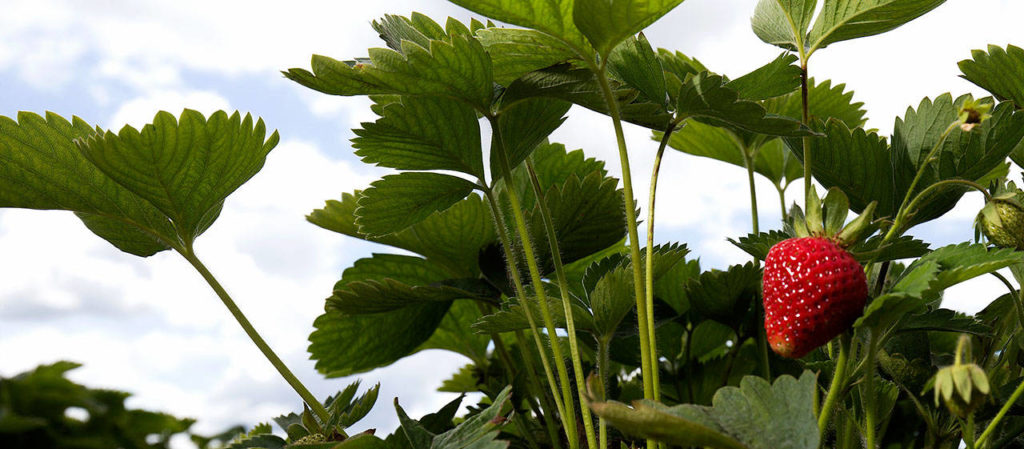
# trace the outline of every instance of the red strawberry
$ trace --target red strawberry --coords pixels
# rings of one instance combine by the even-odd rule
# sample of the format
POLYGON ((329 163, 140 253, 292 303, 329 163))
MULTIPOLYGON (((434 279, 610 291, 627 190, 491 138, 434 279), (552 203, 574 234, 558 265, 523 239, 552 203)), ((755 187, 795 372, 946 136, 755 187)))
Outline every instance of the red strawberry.
POLYGON ((786 358, 799 358, 845 331, 862 314, 867 296, 867 284, 863 268, 850 254, 831 239, 823 237, 789 238, 774 245, 766 256, 763 280, 763 292, 765 315, 765 326, 768 342, 776 353, 786 358))

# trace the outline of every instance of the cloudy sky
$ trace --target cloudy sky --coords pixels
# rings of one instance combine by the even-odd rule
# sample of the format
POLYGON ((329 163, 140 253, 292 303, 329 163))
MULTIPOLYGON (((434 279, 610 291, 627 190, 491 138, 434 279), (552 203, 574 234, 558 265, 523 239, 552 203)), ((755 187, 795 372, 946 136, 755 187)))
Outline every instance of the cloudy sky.
MULTIPOLYGON (((382 46, 368 22, 387 13, 422 12, 442 22, 448 15, 467 22, 471 13, 438 0, 314 1, 253 1, 7 0, 0 21, 0 115, 13 116, 20 110, 76 115, 105 128, 146 124, 157 111, 236 109, 263 117, 283 137, 262 172, 230 198, 218 222, 200 239, 196 249, 275 349, 319 397, 342 389, 351 379, 322 380, 305 352, 312 322, 344 267, 380 248, 325 231, 306 223, 303 215, 342 193, 362 188, 386 172, 360 163, 349 150, 350 129, 374 118, 365 99, 322 96, 281 78, 278 70, 306 66, 312 53, 344 58, 364 55, 367 47, 382 46)), ((123 254, 88 232, 70 213, 0 210, 0 375, 9 375, 64 358, 86 364, 71 375, 76 381, 134 392, 130 404, 198 418, 197 431, 214 432, 237 422, 252 424, 296 408, 300 401, 256 350, 196 273, 170 251, 144 260, 123 254)), ((983 92, 957 77, 956 62, 990 43, 1024 45, 1024 30, 1012 20, 1024 16, 1024 3, 1017 0, 951 0, 923 18, 885 35, 833 45, 811 59, 811 76, 846 83, 867 106, 870 126, 888 134, 897 115, 926 96, 983 92)), ((749 233, 749 205, 744 171, 716 162, 670 152, 663 163, 658 210, 658 241, 686 241, 705 267, 723 267, 746 259, 724 239, 749 233)), ((756 0, 688 0, 646 32, 652 43, 697 57, 711 69, 736 77, 774 58, 780 51, 757 40, 748 23, 756 0)), ((433 392, 466 359, 449 353, 428 351, 362 376, 364 384, 383 383, 380 405, 363 424, 389 433, 397 423, 389 401, 397 395, 413 416, 434 410, 453 396, 433 392)), ((615 139, 607 118, 575 108, 553 139, 602 159, 617 174, 615 139)), ((914 232, 936 246, 970 239, 970 223, 982 201, 978 194, 968 194, 950 215, 914 232)), ((946 295, 949 306, 973 312, 1001 291, 998 282, 982 279, 954 289, 946 295)), ((627 128, 638 192, 645 192, 655 145, 643 129, 627 128)), ((778 202, 770 184, 758 183, 763 229, 779 222, 778 202)))

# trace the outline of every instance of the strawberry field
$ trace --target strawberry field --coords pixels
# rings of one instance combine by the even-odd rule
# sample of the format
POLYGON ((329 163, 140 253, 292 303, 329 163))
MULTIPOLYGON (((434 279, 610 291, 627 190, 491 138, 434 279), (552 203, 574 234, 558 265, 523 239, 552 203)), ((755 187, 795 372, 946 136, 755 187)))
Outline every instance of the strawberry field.
MULTIPOLYGON (((218 220, 228 198, 261 170, 282 137, 257 115, 238 112, 158 111, 146 126, 107 130, 77 117, 27 112, 0 118, 0 208, 71 211, 94 236, 135 257, 174 252, 194 271, 294 393, 295 411, 249 428, 233 428, 214 436, 191 435, 198 447, 345 449, 594 449, 691 447, 728 449, 905 448, 1024 448, 1024 294, 1024 192, 1015 185, 1024 162, 1024 50, 1014 45, 991 45, 948 63, 988 95, 945 93, 915 101, 887 136, 866 127, 865 112, 843 85, 815 74, 814 56, 841 42, 875 36, 928 17, 945 0, 760 0, 749 14, 753 38, 776 48, 779 56, 740 76, 729 77, 666 43, 649 41, 644 32, 683 0, 451 0, 475 16, 468 22, 416 14, 379 17, 365 33, 380 35, 380 46, 355 55, 313 55, 308 66, 283 69, 284 79, 320 96, 365 97, 375 118, 358 126, 348 148, 365 164, 392 171, 360 189, 329 199, 305 219, 340 239, 377 243, 375 253, 350 263, 335 284, 321 286, 327 297, 307 343, 318 372, 329 379, 367 373, 428 349, 453 352, 469 361, 439 388, 462 396, 433 413, 411 417, 398 401, 355 383, 327 398, 315 396, 275 351, 200 255, 194 243, 218 220), (686 242, 666 241, 654 233, 665 199, 685 193, 657 190, 665 155, 716 160, 743 169, 750 191, 749 233, 721 236, 749 256, 745 263, 709 270, 686 242), (602 115, 618 159, 603 161, 549 138, 571 115, 585 109, 602 115), (938 247, 914 236, 922 224, 939 222, 967 195, 980 200, 971 240, 938 247), (945 290, 981 276, 997 279, 1006 289, 972 316, 943 306, 945 290), (774 185, 781 222, 759 218, 756 184, 774 185), (361 421, 375 408, 394 408, 398 429, 368 429, 361 421), (627 145, 626 129, 641 129, 652 138, 648 149, 627 145), (638 203, 637 179, 649 179, 650 193, 638 203), (639 159, 654 159, 650 171, 630 169, 639 159)), ((64 376, 78 365, 62 361, 0 382, 0 440, 4 447, 167 447, 170 435, 187 432, 193 421, 124 406, 127 395, 78 385, 64 376), (68 406, 87 410, 86 422, 65 417, 68 406)))

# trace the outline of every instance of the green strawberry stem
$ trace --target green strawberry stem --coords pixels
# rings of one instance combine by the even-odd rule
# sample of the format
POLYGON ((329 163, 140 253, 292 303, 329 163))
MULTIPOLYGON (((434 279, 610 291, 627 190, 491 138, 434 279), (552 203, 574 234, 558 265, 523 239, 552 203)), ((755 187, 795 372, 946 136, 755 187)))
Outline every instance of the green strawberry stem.
POLYGON ((907 207, 907 210, 912 212, 916 209, 919 203, 927 199, 931 195, 944 188, 956 185, 963 185, 974 189, 983 193, 986 203, 992 199, 991 195, 985 187, 975 182, 964 179, 946 179, 930 185, 918 194, 914 198, 907 207))
MULTIPOLYGON (((516 343, 522 348, 522 357, 524 361, 528 381, 534 391, 534 393, 543 403, 543 408, 549 412, 542 415, 539 409, 540 405, 537 405, 534 411, 538 417, 544 416, 544 421, 553 449, 561 449, 561 445, 552 410, 556 411, 559 410, 558 404, 552 404, 552 397, 543 393, 541 385, 537 377, 532 359, 532 355, 526 345, 526 340, 525 333, 521 330, 515 330, 516 343)), ((531 401, 531 407, 533 407, 533 401, 531 401)), ((538 355, 543 358, 542 354, 538 355)))
POLYGON ((659 144, 654 161, 649 190, 646 251, 647 257, 645 261, 645 296, 648 322, 649 342, 652 348, 651 352, 652 378, 654 400, 660 400, 659 364, 656 340, 656 332, 654 320, 654 296, 653 273, 654 247, 655 204, 657 185, 661 162, 666 148, 672 134, 676 128, 676 124, 674 120, 665 131, 659 144))
POLYGON ((868 449, 873 449, 877 448, 877 444, 875 440, 876 434, 876 392, 874 388, 875 366, 875 355, 877 351, 877 346, 878 338, 875 330, 871 330, 866 356, 866 360, 863 396, 865 399, 865 444, 868 449))
POLYGON ((757 202, 756 190, 754 174, 754 164, 753 157, 743 150, 744 163, 747 171, 751 206, 751 214, 753 234, 758 234, 759 230, 757 202))
MULTIPOLYGON (((495 348, 495 352, 499 357, 502 362, 508 385, 514 385, 515 371, 514 369, 515 365, 499 334, 490 332, 489 336, 495 348)), ((519 404, 515 404, 515 410, 516 414, 513 419, 519 431, 527 441, 527 443, 530 449, 541 449, 534 437, 533 433, 528 430, 522 418, 523 414, 519 409, 519 404)), ((486 315, 488 311, 482 303, 477 303, 478 307, 482 314, 486 315)), ((528 400, 528 406, 533 408, 534 404, 533 400, 528 400)), ((484 364, 473 361, 479 366, 484 366, 484 364)), ((553 439, 557 437, 556 433, 553 437, 553 439)))
MULTIPOLYGON (((644 399, 654 399, 651 359, 652 348, 649 337, 647 309, 645 306, 644 279, 640 253, 636 213, 628 154, 618 105, 608 79, 603 61, 601 66, 595 72, 599 82, 613 122, 619 152, 624 194, 624 203, 627 225, 628 235, 634 278, 634 289, 638 318, 639 338, 641 354, 641 372, 644 389, 644 399)), ((648 447, 654 447, 653 440, 648 440, 648 447)))
POLYGON ((824 435, 831 417, 833 409, 844 386, 846 379, 846 373, 849 355, 850 339, 850 335, 845 331, 840 337, 840 347, 838 356, 835 363, 835 367, 833 377, 818 419, 819 434, 822 435, 822 441, 824 441, 824 435))
POLYGON ((963 420, 959 420, 961 426, 963 439, 967 449, 976 449, 975 432, 975 424, 974 415, 972 411, 967 417, 966 422, 963 420))
POLYGON ((269 346, 218 281, 195 254, 192 244, 188 244, 182 249, 178 249, 179 253, 194 267, 222 301, 229 311, 253 342, 278 372, 312 410, 322 422, 328 422, 330 418, 328 411, 292 372, 269 346))
MULTIPOLYGON (((807 59, 810 54, 805 54, 801 44, 800 52, 801 70, 801 89, 802 123, 809 126, 808 80, 807 59)), ((809 195, 812 185, 812 158, 810 142, 810 137, 806 136, 802 138, 804 180, 804 188, 805 198, 809 195)))
POLYGON ((777 184, 776 189, 778 193, 780 204, 780 209, 783 223, 788 220, 788 214, 786 208, 785 193, 785 189, 777 184))
POLYGON ((568 338, 578 397, 581 405, 580 409, 589 448, 595 448, 598 444, 594 428, 590 410, 586 405, 585 373, 582 366, 568 287, 568 281, 566 277, 557 239, 557 235, 550 212, 545 200, 545 196, 539 181, 531 158, 527 157, 526 165, 541 214, 550 246, 551 255, 558 284, 565 316, 568 338))
MULTIPOLYGON (((605 393, 607 390, 607 380, 610 375, 610 338, 606 337, 600 337, 597 342, 598 373, 602 387, 602 395, 601 400, 607 400, 605 393)), ((600 449, 607 449, 608 445, 608 435, 607 422, 604 417, 599 417, 599 439, 600 449)))
POLYGON ((988 425, 981 435, 975 442, 976 447, 984 447, 984 444, 988 437, 990 437, 997 427, 1000 422, 1005 416, 1009 410, 1018 400, 1024 392, 1024 382, 1021 382, 1007 401, 1003 405, 999 411, 988 425))
MULTIPOLYGON (((892 238, 903 231, 904 222, 909 214, 911 208, 907 207, 916 202, 911 200, 912 196, 917 185, 928 167, 935 158, 938 151, 948 136, 956 127, 960 125, 960 120, 956 120, 949 125, 942 133, 925 158, 911 183, 898 211, 892 226, 884 237, 881 244, 885 244, 892 238)), ((929 191, 926 188, 922 193, 929 191)), ((917 198, 921 198, 919 194, 917 198)))
MULTIPOLYGON (((525 315, 531 330, 538 354, 544 370, 555 406, 561 420, 563 428, 568 429, 568 419, 554 375, 546 354, 542 340, 531 309, 526 301, 526 292, 522 282, 516 258, 512 249, 511 240, 505 228, 503 219, 492 189, 485 185, 483 190, 488 201, 498 234, 505 253, 517 300, 525 315)), ((571 445, 573 439, 567 431, 568 437, 571 445)), ((530 360, 529 356, 524 354, 524 360, 530 360)))
POLYGON ((543 282, 537 262, 519 197, 512 185, 512 171, 505 147, 500 128, 496 116, 489 116, 493 138, 497 144, 495 146, 498 152, 500 169, 508 187, 505 191, 508 197, 515 224, 522 246, 524 258, 527 264, 535 294, 537 298, 549 339, 562 392, 562 400, 565 411, 564 419, 571 449, 577 449, 579 444, 578 437, 575 432, 576 426, 575 407, 564 359, 547 299, 543 282))

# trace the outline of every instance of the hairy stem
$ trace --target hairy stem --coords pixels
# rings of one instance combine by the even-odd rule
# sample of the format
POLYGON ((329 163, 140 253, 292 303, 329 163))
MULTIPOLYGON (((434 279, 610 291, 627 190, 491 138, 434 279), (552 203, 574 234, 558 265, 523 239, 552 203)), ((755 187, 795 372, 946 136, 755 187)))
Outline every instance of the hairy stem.
MULTIPOLYGON (((495 348, 495 352, 501 359, 507 379, 508 385, 513 385, 515 377, 515 365, 512 361, 512 359, 499 334, 491 332, 490 336, 495 348)), ((528 446, 532 449, 541 449, 530 431, 524 420, 525 414, 518 410, 516 410, 516 414, 513 418, 519 431, 527 441, 528 446)), ((533 401, 528 401, 528 406, 532 407, 534 405, 533 401)), ((481 312, 486 312, 482 307, 481 305, 481 312)))
MULTIPOLYGON (((598 373, 602 390, 601 393, 601 400, 607 401, 607 384, 610 374, 609 370, 610 360, 610 342, 608 338, 599 338, 597 343, 598 347, 597 355, 598 361, 598 373)), ((607 449, 608 445, 608 435, 607 422, 602 416, 599 420, 599 444, 600 449, 607 449)))
MULTIPOLYGON (((805 198, 809 195, 812 184, 812 155, 810 141, 810 137, 806 136, 802 138, 804 180, 804 188, 805 198)), ((806 56, 801 56, 801 93, 802 115, 802 122, 809 127, 808 79, 808 73, 806 56)))
POLYGON ((824 403, 821 409, 818 419, 819 434, 822 435, 822 443, 824 443, 824 437, 827 426, 831 418, 832 411, 844 387, 847 364, 849 355, 850 337, 848 333, 843 333, 840 338, 840 347, 831 383, 824 403))
POLYGON ((877 444, 875 440, 876 434, 876 402, 874 385, 875 369, 875 354, 877 350, 877 344, 878 338, 876 333, 872 329, 869 341, 866 356, 866 361, 863 393, 865 400, 865 441, 867 449, 873 449, 877 448, 877 444))
MULTIPOLYGON (((560 410, 560 406, 551 402, 552 398, 544 393, 539 380, 536 375, 532 357, 526 345, 526 340, 525 333, 520 329, 515 332, 517 343, 521 349, 528 381, 532 385, 535 390, 534 394, 542 400, 544 410, 548 412, 543 415, 543 420, 553 449, 561 449, 561 444, 556 425, 554 415, 560 410)), ((535 414, 541 417, 541 413, 535 410, 535 414)))
MULTIPOLYGON (((652 348, 649 337, 647 310, 645 303, 644 280, 637 226, 636 209, 631 178, 629 159, 618 105, 603 66, 596 73, 609 110, 616 136, 621 167, 624 197, 624 203, 633 272, 634 290, 638 319, 638 330, 641 354, 641 373, 644 390, 644 399, 654 399, 652 369, 652 348)), ((649 441, 648 447, 654 447, 649 441)))
POLYGON ((322 404, 290 370, 269 346, 253 326, 230 296, 204 264, 196 256, 192 247, 188 245, 180 253, 199 273, 215 292, 229 311, 253 342, 270 362, 278 372, 318 417, 323 422, 328 422, 329 414, 322 404))
MULTIPOLYGON (((568 429, 567 415, 549 362, 531 309, 526 301, 526 292, 521 279, 515 255, 512 249, 511 240, 505 229, 503 219, 493 191, 485 187, 484 192, 489 204, 495 223, 496 228, 505 253, 517 300, 526 317, 532 333, 534 342, 546 376, 556 408, 564 428, 568 429)), ((524 354, 524 359, 530 358, 524 354)), ((567 436, 572 432, 567 432, 567 436)))
POLYGON ((583 371, 572 310, 567 278, 565 273, 552 217, 545 200, 545 196, 532 162, 532 158, 527 158, 526 165, 541 214, 549 242, 550 250, 564 311, 572 363, 575 377, 576 385, 585 432, 589 448, 594 448, 598 444, 589 407, 586 405, 585 382, 586 373, 583 371))
POLYGON ((645 298, 648 323, 648 336, 651 349, 651 355, 653 396, 654 400, 660 400, 659 360, 657 351, 655 322, 654 317, 654 282, 653 275, 655 216, 655 209, 657 185, 661 162, 666 148, 671 136, 676 128, 674 121, 665 131, 660 142, 654 161, 649 189, 647 228, 647 233, 645 269, 645 298))
POLYGON ((515 224, 523 249, 523 257, 527 265, 531 280, 548 334, 558 376, 561 385, 563 405, 565 410, 566 432, 572 449, 578 448, 578 437, 576 430, 575 405, 561 347, 547 299, 543 282, 519 197, 511 183, 512 177, 512 169, 505 148, 500 128, 495 117, 490 115, 489 119, 492 130, 492 137, 496 143, 495 147, 498 153, 502 175, 506 181, 506 191, 515 224))

